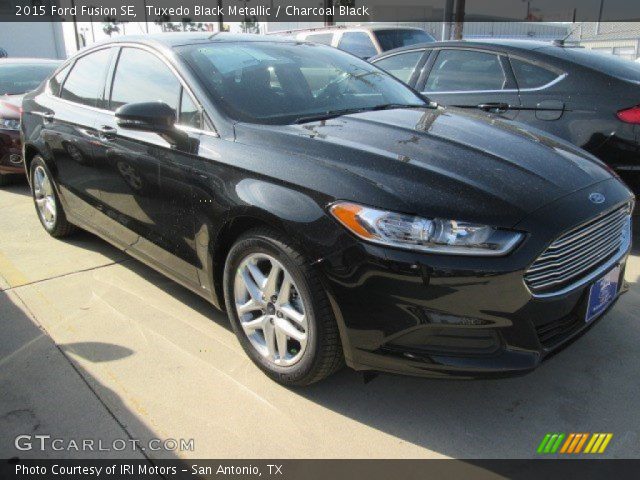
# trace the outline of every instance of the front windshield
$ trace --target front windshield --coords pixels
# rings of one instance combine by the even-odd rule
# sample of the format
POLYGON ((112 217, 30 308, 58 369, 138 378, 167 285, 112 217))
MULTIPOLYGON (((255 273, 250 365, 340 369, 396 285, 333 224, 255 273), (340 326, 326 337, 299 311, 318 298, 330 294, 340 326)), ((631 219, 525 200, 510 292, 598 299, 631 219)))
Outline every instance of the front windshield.
POLYGON ((234 119, 253 123, 288 124, 327 115, 369 110, 393 105, 412 106, 425 106, 424 100, 404 85, 373 65, 341 51, 327 46, 301 43, 246 42, 220 43, 179 47, 180 53, 195 70, 216 102, 234 119))
POLYGON ((0 65, 0 95, 13 95, 22 94, 37 88, 43 80, 49 76, 53 72, 57 66, 56 64, 33 64, 15 63, 13 64, 6 64, 0 65))

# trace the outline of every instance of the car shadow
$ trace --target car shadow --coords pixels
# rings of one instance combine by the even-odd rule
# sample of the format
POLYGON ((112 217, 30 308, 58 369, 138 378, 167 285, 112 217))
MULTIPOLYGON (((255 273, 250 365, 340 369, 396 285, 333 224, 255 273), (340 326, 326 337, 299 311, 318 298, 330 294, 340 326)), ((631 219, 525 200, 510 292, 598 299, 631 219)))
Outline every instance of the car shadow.
MULTIPOLYGON (((57 346, 51 337, 26 313, 18 294, 0 290, 0 324, 3 334, 0 338, 0 429, 3 433, 0 437, 0 473, 7 463, 12 464, 24 459, 78 459, 82 458, 146 460, 139 450, 120 450, 120 444, 113 444, 114 440, 123 441, 129 446, 132 438, 139 440, 142 447, 152 438, 163 438, 160 434, 152 430, 136 412, 131 411, 121 396, 94 377, 78 359, 93 363, 113 362, 136 354, 133 350, 114 344, 97 342, 75 343, 57 346), (62 448, 37 448, 21 451, 16 448, 14 441, 18 435, 48 435, 52 438, 61 438, 66 442, 74 441, 81 445, 84 439, 102 442, 103 447, 110 450, 62 448), (113 411, 118 412, 118 422, 113 417, 113 411)), ((146 452, 150 464, 155 459, 178 459, 174 452, 165 451, 152 454, 146 452)))

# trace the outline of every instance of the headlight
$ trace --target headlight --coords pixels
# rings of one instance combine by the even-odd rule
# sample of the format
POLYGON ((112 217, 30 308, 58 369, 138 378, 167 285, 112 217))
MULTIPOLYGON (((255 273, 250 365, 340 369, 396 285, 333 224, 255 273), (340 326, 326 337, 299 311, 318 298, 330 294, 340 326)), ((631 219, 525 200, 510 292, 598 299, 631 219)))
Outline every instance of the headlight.
POLYGON ((20 128, 20 120, 18 119, 10 119, 0 118, 0 129, 11 130, 19 130, 20 128))
POLYGON ((353 233, 364 240, 383 245, 413 250, 437 253, 459 255, 496 256, 503 255, 511 251, 523 237, 522 233, 499 229, 494 227, 453 220, 437 219, 429 219, 380 210, 346 202, 340 202, 331 206, 330 211, 335 218, 353 233))

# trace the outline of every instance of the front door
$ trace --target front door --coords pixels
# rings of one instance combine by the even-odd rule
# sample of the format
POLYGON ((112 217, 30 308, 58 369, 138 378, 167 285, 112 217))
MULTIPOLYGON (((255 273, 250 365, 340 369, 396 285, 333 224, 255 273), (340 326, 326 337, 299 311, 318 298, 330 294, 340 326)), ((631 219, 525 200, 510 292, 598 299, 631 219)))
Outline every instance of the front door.
POLYGON ((174 145, 157 133, 121 128, 113 112, 120 106, 130 103, 160 101, 175 109, 178 123, 182 121, 192 127, 202 117, 192 98, 166 63, 153 52, 141 48, 123 47, 120 51, 110 83, 111 87, 108 97, 109 112, 100 113, 96 124, 99 140, 95 157, 104 167, 105 174, 100 194, 103 226, 133 254, 140 256, 183 283, 190 285, 197 284, 198 259, 195 250, 192 190, 194 170, 194 155, 198 151, 199 134, 188 128, 190 139, 187 145, 174 145))

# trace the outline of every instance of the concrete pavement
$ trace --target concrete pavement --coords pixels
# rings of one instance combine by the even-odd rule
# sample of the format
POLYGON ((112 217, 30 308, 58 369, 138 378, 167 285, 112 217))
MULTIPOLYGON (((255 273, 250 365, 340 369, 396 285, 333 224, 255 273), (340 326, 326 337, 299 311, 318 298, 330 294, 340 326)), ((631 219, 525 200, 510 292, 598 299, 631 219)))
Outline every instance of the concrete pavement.
MULTIPOLYGON (((26 185, 16 185, 0 190, 0 457, 30 456, 14 449, 13 440, 17 434, 38 432, 66 438, 103 437, 106 443, 118 438, 134 438, 143 443, 152 438, 194 439, 193 451, 144 452, 154 458, 424 458, 445 457, 468 458, 534 457, 537 445, 546 432, 612 432, 614 436, 604 457, 640 457, 640 418, 637 414, 640 330, 640 256, 634 254, 626 271, 631 288, 606 319, 535 372, 524 377, 482 381, 439 381, 384 375, 365 385, 359 375, 347 369, 308 389, 288 390, 268 380, 246 357, 230 329, 226 316, 193 294, 87 233, 62 242, 49 237, 39 225, 26 185)), ((77 456, 77 452, 48 452, 49 456, 77 456)), ((100 457, 121 456, 121 452, 99 452, 100 457)))

